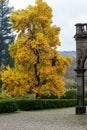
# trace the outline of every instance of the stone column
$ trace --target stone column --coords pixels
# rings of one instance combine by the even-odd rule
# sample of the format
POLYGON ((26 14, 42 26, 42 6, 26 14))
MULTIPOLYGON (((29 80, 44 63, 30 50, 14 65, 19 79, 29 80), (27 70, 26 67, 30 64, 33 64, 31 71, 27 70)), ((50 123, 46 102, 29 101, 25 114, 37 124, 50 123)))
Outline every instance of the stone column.
POLYGON ((77 68, 79 69, 75 69, 75 70, 77 74, 77 103, 76 110, 76 114, 81 114, 86 113, 86 107, 84 103, 84 72, 87 71, 83 68, 77 68))

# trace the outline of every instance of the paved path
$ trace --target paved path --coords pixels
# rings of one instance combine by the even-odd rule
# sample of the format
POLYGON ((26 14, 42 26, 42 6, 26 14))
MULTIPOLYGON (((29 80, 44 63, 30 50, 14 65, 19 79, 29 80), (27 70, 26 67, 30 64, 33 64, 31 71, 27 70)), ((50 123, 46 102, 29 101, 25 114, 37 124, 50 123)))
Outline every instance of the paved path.
POLYGON ((9 114, 1 114, 0 117, 0 130, 87 130, 87 115, 75 115, 75 108, 65 108, 63 109, 47 110, 38 111, 24 112, 20 112, 9 114))

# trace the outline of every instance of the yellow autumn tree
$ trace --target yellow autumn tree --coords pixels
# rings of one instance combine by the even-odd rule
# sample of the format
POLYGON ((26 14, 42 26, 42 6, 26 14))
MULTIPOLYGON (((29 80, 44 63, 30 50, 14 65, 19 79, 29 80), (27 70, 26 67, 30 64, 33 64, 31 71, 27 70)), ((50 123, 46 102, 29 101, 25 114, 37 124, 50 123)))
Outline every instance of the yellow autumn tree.
POLYGON ((11 21, 13 24, 13 29, 18 32, 18 37, 16 41, 12 44, 9 46, 9 50, 12 57, 15 61, 15 67, 13 68, 7 67, 7 70, 3 71, 1 75, 3 84, 3 88, 6 89, 8 94, 13 96, 25 94, 25 93, 30 91, 31 89, 36 95, 36 93, 50 96, 51 94, 57 96, 63 95, 65 91, 63 78, 66 71, 66 67, 70 65, 71 59, 68 57, 66 58, 60 55, 60 53, 56 50, 59 45, 60 47, 60 42, 59 38, 60 28, 52 24, 52 9, 48 6, 46 2, 43 2, 43 0, 36 0, 36 2, 34 6, 30 6, 25 9, 20 10, 16 11, 13 11, 11 15, 11 21))
POLYGON ((4 2, 6 0, 0 0, 0 2, 4 2))

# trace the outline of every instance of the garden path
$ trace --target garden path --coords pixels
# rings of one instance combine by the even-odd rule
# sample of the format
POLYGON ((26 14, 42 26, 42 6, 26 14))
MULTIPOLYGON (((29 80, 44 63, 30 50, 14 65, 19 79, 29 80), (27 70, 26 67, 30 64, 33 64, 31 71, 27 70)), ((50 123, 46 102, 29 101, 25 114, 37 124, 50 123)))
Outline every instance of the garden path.
POLYGON ((8 114, 0 114, 0 130, 87 130, 87 116, 86 114, 82 115, 75 115, 75 109, 74 107, 72 108, 55 109, 49 110, 33 111, 24 112, 20 112, 8 114))

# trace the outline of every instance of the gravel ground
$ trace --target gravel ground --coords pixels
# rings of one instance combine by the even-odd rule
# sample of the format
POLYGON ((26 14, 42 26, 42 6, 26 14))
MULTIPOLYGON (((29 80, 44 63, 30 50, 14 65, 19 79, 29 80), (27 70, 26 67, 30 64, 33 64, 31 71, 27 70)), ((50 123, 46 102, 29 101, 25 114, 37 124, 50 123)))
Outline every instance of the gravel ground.
POLYGON ((20 112, 9 114, 0 114, 0 130, 87 130, 87 117, 86 113, 85 115, 75 115, 75 108, 66 108, 62 109, 48 110, 36 111, 24 112, 20 112))

